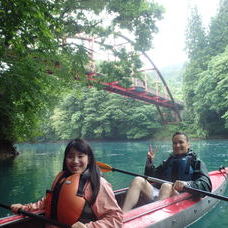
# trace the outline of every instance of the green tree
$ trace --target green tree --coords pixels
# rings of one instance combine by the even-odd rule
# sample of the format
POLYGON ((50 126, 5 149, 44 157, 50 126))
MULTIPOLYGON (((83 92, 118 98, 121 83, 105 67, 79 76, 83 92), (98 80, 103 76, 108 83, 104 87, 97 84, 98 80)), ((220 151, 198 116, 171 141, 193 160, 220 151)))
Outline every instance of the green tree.
POLYGON ((133 100, 128 98, 124 98, 119 95, 114 94, 110 94, 102 90, 97 90, 93 88, 88 89, 84 88, 81 94, 77 96, 73 90, 67 95, 63 99, 55 109, 52 115, 50 115, 51 125, 58 139, 67 139, 75 137, 79 137, 103 139, 127 139, 138 139, 148 137, 154 134, 156 130, 160 128, 161 126, 157 112, 153 105, 133 100))
MULTIPOLYGON (((227 7, 228 1, 223 0, 220 4, 220 7, 217 15, 212 20, 209 32, 205 39, 207 45, 198 46, 198 44, 203 44, 203 41, 199 39, 203 35, 202 29, 194 30, 194 26, 189 31, 190 36, 187 36, 187 46, 190 60, 185 70, 184 84, 185 96, 187 111, 185 115, 188 123, 191 128, 195 133, 195 135, 206 136, 227 135, 227 128, 227 50, 225 49, 227 46, 227 41, 226 34, 228 30, 227 23, 228 14, 227 7), (196 42, 188 42, 192 40, 196 42)), ((192 19, 194 21, 194 14, 192 19)))
POLYGON ((195 130, 197 130, 196 115, 194 104, 196 99, 195 89, 198 83, 199 78, 202 71, 207 69, 207 63, 209 58, 207 54, 207 39, 205 30, 203 26, 201 17, 198 12, 197 8, 193 8, 191 16, 188 23, 186 35, 186 50, 189 58, 189 62, 185 68, 183 84, 184 95, 186 107, 185 119, 191 127, 195 130))
POLYGON ((226 0, 221 0, 220 3, 220 5, 216 16, 211 20, 210 31, 208 37, 210 48, 210 54, 214 56, 216 55, 224 52, 226 47, 228 43, 228 1, 226 0))
POLYGON ((206 131, 208 135, 224 135, 228 133, 227 122, 228 124, 228 115, 227 117, 228 111, 227 109, 228 105, 228 68, 227 64, 228 58, 228 47, 224 53, 220 54, 213 58, 211 60, 208 65, 208 70, 201 73, 200 78, 198 82, 198 86, 196 88, 196 100, 194 104, 195 108, 197 112, 199 126, 206 131))
POLYGON ((1 97, 0 102, 0 144, 8 149, 12 151, 13 147, 9 145, 16 140, 20 141, 28 137, 29 138, 36 134, 36 127, 39 121, 38 115, 45 106, 44 100, 49 100, 53 97, 51 91, 55 92, 56 79, 60 75, 48 75, 47 71, 52 69, 54 64, 58 61, 56 53, 56 36, 54 31, 59 29, 59 25, 51 14, 53 9, 49 2, 39 1, 35 5, 34 1, 25 1, 0 1, 0 11, 1 15, 0 20, 0 90, 1 97), (50 96, 46 96, 50 91, 50 96))
MULTIPOLYGON (((155 24, 157 20, 161 19, 162 8, 156 3, 143 0, 137 1, 133 0, 123 1, 116 0, 110 1, 101 1, 87 0, 83 1, 65 0, 61 1, 57 0, 52 1, 36 0, 0 0, 0 100, 0 143, 7 142, 7 144, 17 141, 27 140, 40 133, 37 130, 40 123, 40 116, 57 98, 60 94, 59 91, 63 91, 75 85, 74 79, 81 81, 83 85, 88 84, 85 75, 86 71, 86 67, 89 61, 89 50, 83 43, 71 42, 67 38, 83 34, 102 37, 101 45, 114 51, 118 57, 117 61, 112 63, 118 65, 124 57, 111 47, 104 43, 112 33, 119 33, 122 31, 128 31, 135 39, 134 51, 150 49, 152 34, 157 31, 155 24), (109 24, 104 23, 107 15, 111 15, 109 24)), ((128 66, 135 69, 136 63, 134 54, 132 54, 128 66)))
MULTIPOLYGON (((186 33, 186 51, 190 60, 192 59, 196 59, 200 60, 203 56, 204 57, 207 51, 208 43, 206 34, 205 29, 202 24, 202 20, 197 8, 195 7, 191 10, 191 15, 189 20, 188 21, 186 33)), ((201 68, 203 68, 203 63, 204 65, 205 61, 204 59, 201 62, 201 68)))

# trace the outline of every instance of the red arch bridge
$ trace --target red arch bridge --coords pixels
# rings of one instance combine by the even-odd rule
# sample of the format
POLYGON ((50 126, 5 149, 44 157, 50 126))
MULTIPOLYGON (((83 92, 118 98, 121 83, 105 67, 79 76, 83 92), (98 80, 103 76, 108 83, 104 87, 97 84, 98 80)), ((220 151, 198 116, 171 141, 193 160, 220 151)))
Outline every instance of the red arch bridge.
MULTIPOLYGON (((119 81, 107 82, 98 82, 103 85, 103 89, 112 93, 118 94, 127 97, 143 101, 150 104, 156 105, 158 111, 161 117, 162 122, 163 124, 168 123, 165 118, 164 114, 159 107, 163 107, 169 109, 173 112, 175 118, 175 122, 181 121, 180 111, 183 110, 184 106, 182 102, 176 102, 171 96, 171 98, 167 95, 160 92, 157 91, 159 90, 153 89, 148 87, 146 81, 140 80, 141 79, 132 78, 132 86, 127 88, 123 87, 119 81)), ((89 80, 96 81, 95 76, 102 76, 101 74, 93 72, 88 72, 87 76, 89 80)))
MULTIPOLYGON (((119 81, 105 82, 97 82, 103 85, 103 89, 110 92, 122 95, 123 96, 143 101, 147 103, 155 105, 160 115, 163 124, 169 123, 166 116, 167 112, 163 112, 162 108, 166 108, 170 110, 175 120, 171 122, 174 123, 181 121, 181 117, 180 112, 184 107, 183 103, 174 99, 169 88, 162 75, 151 59, 146 52, 142 51, 141 50, 141 54, 145 60, 149 61, 149 64, 153 67, 149 70, 154 70, 154 76, 159 79, 163 90, 153 89, 155 88, 149 88, 146 78, 143 80, 135 78, 132 78, 132 86, 127 88, 123 87, 119 81), (160 91, 164 91, 163 93, 160 91)), ((98 40, 101 38, 87 37, 84 33, 84 36, 75 36, 71 38, 81 40, 82 44, 89 47, 90 53, 91 65, 90 69, 92 72, 87 73, 88 79, 96 82, 96 77, 102 77, 102 74, 96 73, 96 68, 94 58, 95 51, 94 50, 94 45, 102 45, 100 46, 110 45, 114 48, 120 48, 123 44, 124 46, 128 45, 130 46, 135 43, 127 37, 121 34, 116 34, 121 40, 116 40, 114 35, 114 39, 106 39, 108 43, 104 45, 104 43, 98 40), (125 41, 122 43, 122 38, 125 41)))

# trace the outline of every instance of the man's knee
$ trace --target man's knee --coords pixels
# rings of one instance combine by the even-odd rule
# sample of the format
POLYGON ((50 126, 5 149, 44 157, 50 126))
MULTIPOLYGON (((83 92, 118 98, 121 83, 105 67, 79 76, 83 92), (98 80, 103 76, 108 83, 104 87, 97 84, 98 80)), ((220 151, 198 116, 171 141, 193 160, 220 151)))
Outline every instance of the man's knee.
POLYGON ((131 184, 131 187, 133 187, 133 186, 137 188, 140 188, 141 189, 146 182, 146 180, 144 178, 140 177, 135 177, 131 184))
POLYGON ((168 183, 163 183, 161 186, 162 191, 163 190, 167 190, 171 191, 172 189, 172 184, 168 183))

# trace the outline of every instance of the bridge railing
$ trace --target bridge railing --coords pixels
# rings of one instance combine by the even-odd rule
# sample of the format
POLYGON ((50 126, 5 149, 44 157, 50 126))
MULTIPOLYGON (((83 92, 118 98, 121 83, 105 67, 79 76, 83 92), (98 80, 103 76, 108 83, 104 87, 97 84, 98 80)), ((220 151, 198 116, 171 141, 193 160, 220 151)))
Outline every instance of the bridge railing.
MULTIPOLYGON (((135 87, 136 91, 141 92, 146 92, 149 94, 147 95, 157 96, 161 97, 167 100, 170 100, 170 98, 167 94, 163 93, 157 89, 152 88, 151 89, 148 85, 147 81, 142 80, 137 78, 132 78, 132 87, 135 87)), ((178 104, 184 105, 184 103, 183 102, 176 99, 175 98, 175 102, 180 103, 178 104)))

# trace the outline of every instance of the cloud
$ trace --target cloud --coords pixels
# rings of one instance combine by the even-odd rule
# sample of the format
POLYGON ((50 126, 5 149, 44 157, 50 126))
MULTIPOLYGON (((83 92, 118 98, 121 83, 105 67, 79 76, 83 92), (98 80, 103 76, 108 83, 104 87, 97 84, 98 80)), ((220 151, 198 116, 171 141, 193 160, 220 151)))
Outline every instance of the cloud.
POLYGON ((202 17, 205 28, 210 21, 211 16, 215 15, 219 0, 159 0, 158 2, 164 6, 166 10, 163 20, 158 22, 157 25, 159 29, 159 33, 154 36, 153 45, 154 48, 148 53, 157 67, 162 67, 186 61, 187 57, 184 50, 185 46, 185 34, 187 23, 188 16, 190 15, 190 11, 191 7, 197 6, 202 17))

